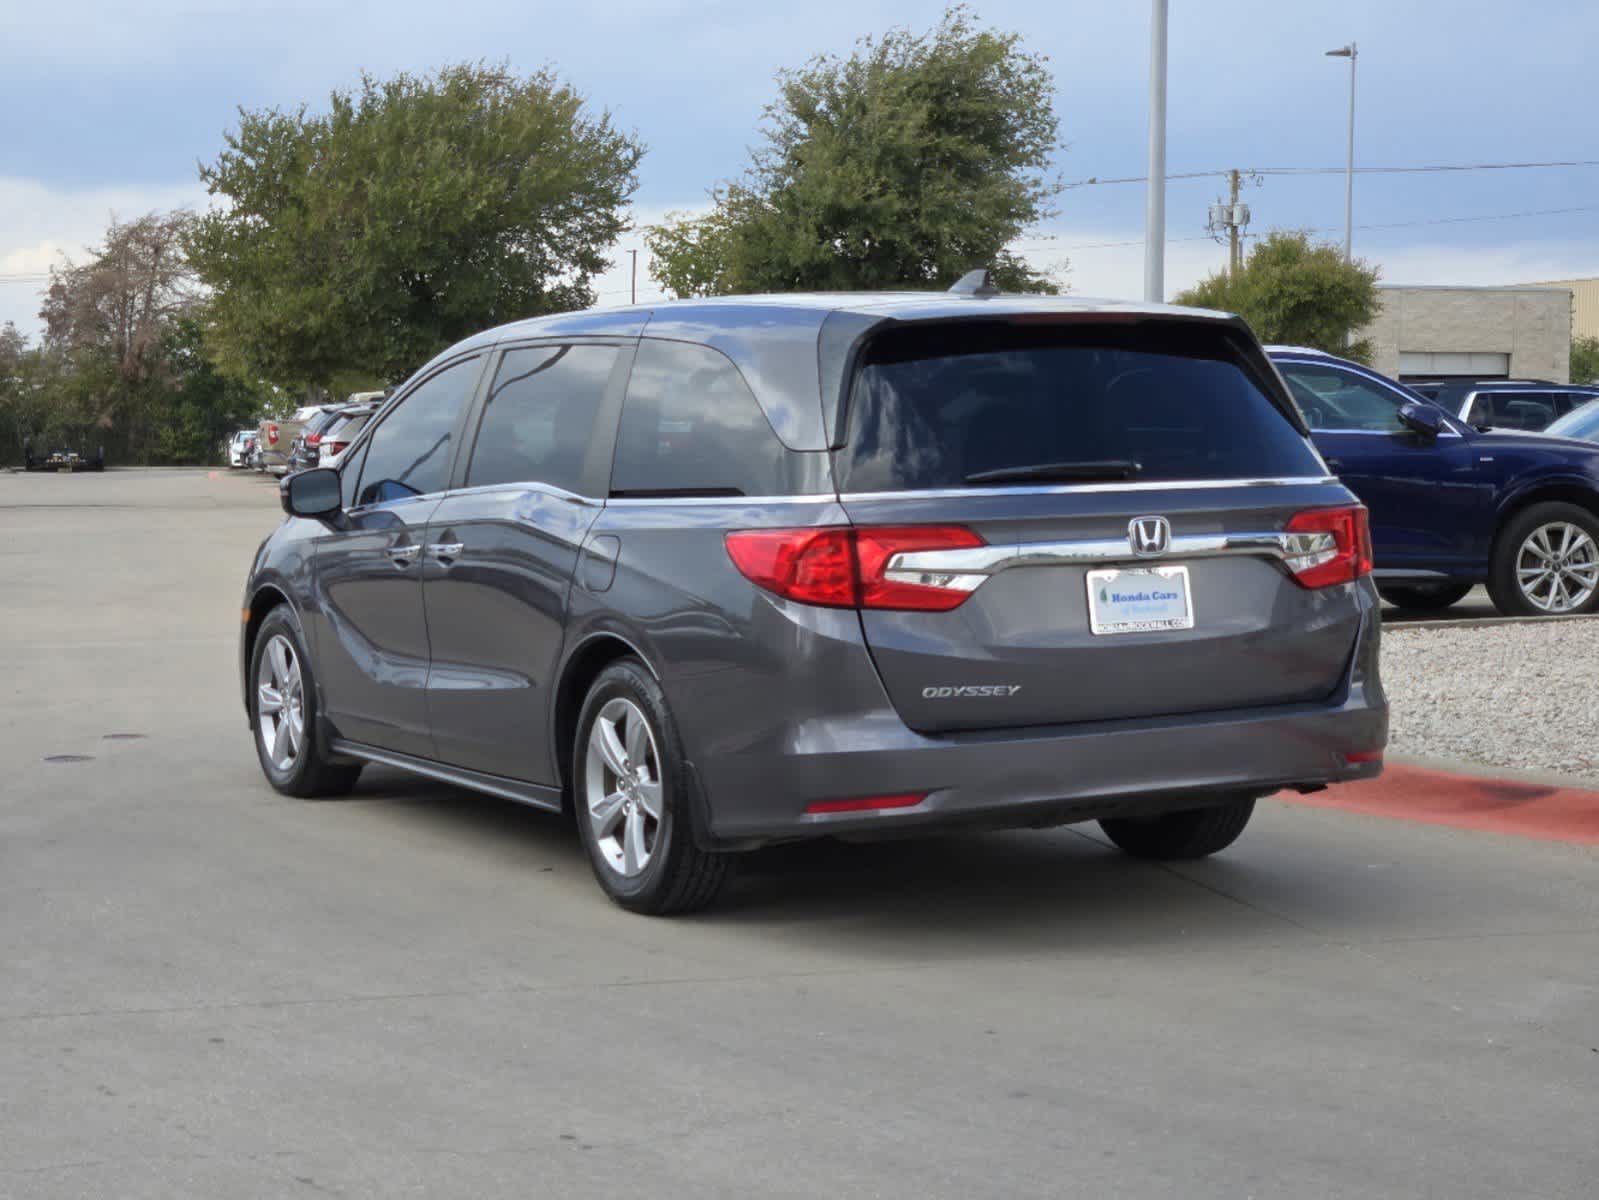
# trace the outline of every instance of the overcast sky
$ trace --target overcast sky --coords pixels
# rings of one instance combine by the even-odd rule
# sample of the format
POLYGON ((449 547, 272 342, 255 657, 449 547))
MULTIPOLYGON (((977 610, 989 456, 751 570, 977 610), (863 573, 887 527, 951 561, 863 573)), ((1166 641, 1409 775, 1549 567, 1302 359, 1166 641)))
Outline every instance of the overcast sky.
MULTIPOLYGON (((329 89, 349 87, 361 72, 423 71, 450 61, 503 58, 522 70, 549 64, 648 144, 636 200, 638 220, 703 203, 708 186, 741 171, 776 70, 896 25, 931 27, 944 5, 920 0, 808 0, 801 4, 616 0, 593 4, 492 0, 385 0, 384 4, 302 0, 56 0, 10 6, 0 54, 0 317, 35 332, 40 274, 64 252, 78 254, 117 215, 206 202, 195 164, 215 158, 238 107, 325 105, 329 89)), ((1592 87, 1592 48, 1599 39, 1599 5, 1590 0, 1171 0, 1169 171, 1343 166, 1349 67, 1322 52, 1353 39, 1360 45, 1356 163, 1371 166, 1599 159, 1592 87)), ((1356 178, 1355 247, 1392 282, 1496 284, 1599 273, 1599 166, 1356 178)), ((1062 142, 1055 164, 1062 181, 1144 174, 1149 9, 1145 0, 987 0, 975 7, 986 24, 1015 31, 1052 61, 1062 142)), ((1079 295, 1140 295, 1144 188, 1137 184, 1075 188, 1062 194, 1059 214, 1021 244, 1039 264, 1070 263, 1062 279, 1079 295)), ((1309 226, 1341 238, 1343 176, 1267 177, 1247 191, 1256 229, 1309 226)), ((1207 207, 1222 179, 1173 180, 1168 189, 1168 288, 1175 291, 1223 263, 1225 250, 1203 237, 1207 207)), ((624 255, 599 285, 607 303, 627 300, 624 255)), ((641 267, 641 299, 656 294, 641 267)))

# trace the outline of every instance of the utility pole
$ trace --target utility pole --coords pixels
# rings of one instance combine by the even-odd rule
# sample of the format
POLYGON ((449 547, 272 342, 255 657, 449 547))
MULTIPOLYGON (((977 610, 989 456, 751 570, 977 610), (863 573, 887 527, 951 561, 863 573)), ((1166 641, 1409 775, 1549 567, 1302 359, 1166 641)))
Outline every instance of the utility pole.
POLYGON ((628 251, 631 259, 630 304, 637 305, 636 293, 637 256, 638 252, 635 248, 628 251))
POLYGON ((1249 206, 1240 201, 1242 174, 1238 169, 1228 171, 1229 183, 1229 197, 1227 201, 1218 201, 1210 206, 1208 229, 1219 241, 1225 231, 1229 246, 1228 263, 1228 274, 1233 277, 1242 269, 1243 261, 1242 243, 1243 231, 1248 224, 1251 216, 1249 206))
POLYGON ((1236 276, 1241 267, 1240 246, 1240 226, 1236 218, 1239 208, 1240 172, 1236 169, 1229 171, 1230 185, 1229 219, 1228 223, 1229 239, 1229 276, 1236 276))
POLYGON ((1152 0, 1150 49, 1148 169, 1147 174, 1144 298, 1148 303, 1164 302, 1165 210, 1168 0, 1152 0))

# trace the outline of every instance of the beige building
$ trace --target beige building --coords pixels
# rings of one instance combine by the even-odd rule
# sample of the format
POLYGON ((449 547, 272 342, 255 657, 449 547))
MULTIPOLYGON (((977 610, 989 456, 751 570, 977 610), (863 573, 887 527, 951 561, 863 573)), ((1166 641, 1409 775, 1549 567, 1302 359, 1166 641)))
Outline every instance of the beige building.
POLYGON ((1355 336, 1372 340, 1376 369, 1400 379, 1467 378, 1521 378, 1568 382, 1572 319, 1572 289, 1565 284, 1504 287, 1470 287, 1379 285, 1383 308, 1374 322, 1355 336))
POLYGON ((1599 278, 1587 278, 1540 282, 1527 286, 1567 288, 1571 291, 1573 298, 1572 325, 1574 337, 1599 337, 1599 278))

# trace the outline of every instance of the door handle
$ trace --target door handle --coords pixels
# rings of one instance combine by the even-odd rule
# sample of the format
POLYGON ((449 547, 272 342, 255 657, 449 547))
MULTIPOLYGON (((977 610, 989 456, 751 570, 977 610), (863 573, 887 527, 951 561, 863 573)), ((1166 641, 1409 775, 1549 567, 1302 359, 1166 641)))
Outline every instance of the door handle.
POLYGON ((1324 460, 1329 468, 1336 472, 1342 469, 1345 465, 1343 461, 1339 459, 1329 457, 1324 460))
POLYGON ((461 553, 464 547, 462 543, 454 542, 452 543, 433 543, 427 547, 430 557, 444 567, 449 567, 461 553))
POLYGON ((415 563, 421 551, 421 547, 417 545, 396 545, 388 548, 386 552, 390 558, 395 567, 403 569, 415 563))

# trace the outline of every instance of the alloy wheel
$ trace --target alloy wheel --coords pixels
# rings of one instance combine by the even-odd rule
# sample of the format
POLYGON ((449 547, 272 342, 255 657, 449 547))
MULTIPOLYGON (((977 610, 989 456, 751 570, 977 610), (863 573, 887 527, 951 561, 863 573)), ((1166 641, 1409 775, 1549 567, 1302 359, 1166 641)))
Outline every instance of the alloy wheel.
POLYGON ((663 806, 660 760, 653 732, 642 710, 628 698, 616 697, 605 703, 596 715, 587 738, 585 802, 595 843, 609 868, 621 877, 634 878, 646 870, 660 841, 663 806))
POLYGON ((1517 586, 1527 601, 1542 612, 1553 614, 1574 612, 1587 603, 1599 586, 1599 547, 1585 529, 1568 522, 1553 522, 1535 528, 1523 542, 1517 554, 1515 565, 1517 586))
POLYGON ((297 653, 287 637, 275 633, 268 642, 258 661, 256 684, 257 732, 263 754, 278 771, 290 772, 298 762, 305 740, 305 711, 303 677, 297 653))

